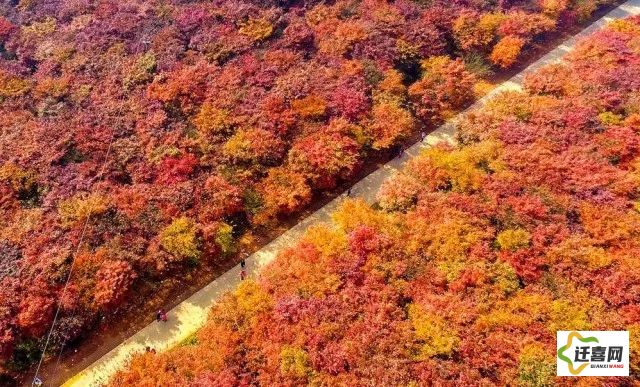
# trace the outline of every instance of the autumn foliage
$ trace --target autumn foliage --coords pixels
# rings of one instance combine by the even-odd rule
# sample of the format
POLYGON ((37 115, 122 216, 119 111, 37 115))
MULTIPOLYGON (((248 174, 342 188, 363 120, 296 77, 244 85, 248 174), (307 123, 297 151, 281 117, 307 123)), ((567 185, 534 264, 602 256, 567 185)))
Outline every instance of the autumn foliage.
MULTIPOLYGON (((638 105, 640 90, 640 17, 617 22, 579 44, 565 61, 526 76, 524 91, 501 94, 481 109, 467 116, 459 125, 459 145, 431 147, 385 184, 375 207, 358 200, 347 200, 333 216, 333 225, 313 227, 297 245, 281 253, 256 282, 247 281, 213 307, 210 318, 193 343, 166 352, 139 356, 112 381, 112 385, 470 385, 516 385, 525 386, 580 385, 580 378, 555 378, 556 330, 630 330, 633 347, 640 331, 640 270, 636 263, 640 250, 640 131, 638 105)), ((588 384, 623 385, 637 382, 638 359, 632 355, 632 379, 601 378, 588 384)), ((547 14, 558 8, 546 1, 547 14)))
MULTIPOLYGON (((44 344, 43 334, 60 306, 60 319, 50 346, 52 353, 98 326, 105 316, 113 316, 130 304, 132 291, 158 287, 197 275, 200 267, 228 259, 240 235, 256 230, 267 234, 273 224, 304 209, 319 192, 337 187, 355 177, 368 160, 442 121, 473 101, 475 83, 493 69, 510 66, 538 41, 589 16, 600 6, 612 0, 418 1, 217 0, 213 1, 43 1, 23 0, 0 5, 0 374, 11 374, 25 367, 44 344), (64 298, 61 293, 73 261, 75 266, 64 298)), ((352 350, 321 347, 328 355, 309 354, 301 342, 272 349, 286 364, 269 365, 295 378, 305 378, 319 363, 334 375, 343 371, 352 350)), ((626 163, 633 159, 636 144, 628 141, 630 128, 619 125, 628 118, 617 108, 615 95, 606 95, 601 120, 611 127, 612 137, 597 137, 606 157, 626 163)), ((455 156, 445 166, 435 161, 429 170, 446 184, 448 176, 462 187, 482 187, 483 173, 464 170, 455 156)), ((618 53, 607 44, 593 44, 589 49, 608 66, 615 66, 618 53)), ((396 207, 408 208, 419 201, 414 186, 401 193, 396 207)), ((592 125, 589 107, 572 109, 574 125, 592 125)), ((505 249, 505 260, 526 267, 529 262, 520 250, 505 249)), ((538 87, 556 94, 576 88, 569 82, 561 88, 540 80, 538 87)), ((201 375, 203 385, 218 377, 226 384, 232 374, 201 375)), ((408 324, 391 333, 383 347, 410 330, 408 324)), ((596 237, 613 241, 621 239, 602 228, 596 237)), ((414 314, 419 320, 433 312, 417 308, 414 314)), ((405 309, 393 308, 383 313, 400 316, 405 309)), ((586 163, 579 155, 567 155, 567 160, 586 163)), ((532 233, 530 249, 535 251, 537 235, 532 233)), ((400 270, 379 262, 390 273, 400 270)), ((599 214, 592 212, 595 231, 599 214)), ((460 220, 461 230, 471 226, 460 220)))

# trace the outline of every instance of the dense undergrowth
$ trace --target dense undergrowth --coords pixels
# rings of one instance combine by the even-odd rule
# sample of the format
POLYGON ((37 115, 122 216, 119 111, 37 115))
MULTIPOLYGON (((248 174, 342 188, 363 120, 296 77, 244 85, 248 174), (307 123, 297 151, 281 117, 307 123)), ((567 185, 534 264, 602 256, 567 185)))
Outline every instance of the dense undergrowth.
POLYGON ((548 66, 525 78, 525 91, 505 93, 465 119, 459 126, 459 145, 431 147, 383 186, 374 209, 359 200, 349 200, 334 215, 334 225, 313 228, 296 246, 282 253, 263 273, 258 282, 246 281, 213 309, 208 323, 189 344, 164 353, 142 355, 133 360, 130 368, 116 376, 111 385, 387 385, 541 386, 564 385, 631 385, 637 382, 640 330, 640 69, 640 17, 617 21, 579 44, 564 63, 548 66), (632 378, 555 378, 556 330, 630 330, 632 378))
POLYGON ((606 0, 394 1, 250 1, 216 0, 207 2, 151 1, 24 0, 1 3, 0 15, 0 339, 1 373, 12 373, 27 366, 38 354, 57 307, 62 311, 51 341, 52 351, 77 338, 126 302, 131 289, 142 283, 159 283, 232 255, 241 234, 256 227, 266 228, 309 205, 315 192, 330 189, 354 176, 372 153, 392 147, 419 129, 440 122, 474 99, 476 84, 490 73, 510 66, 537 41, 588 18, 606 0), (73 261, 74 270, 67 293, 60 295, 73 261))

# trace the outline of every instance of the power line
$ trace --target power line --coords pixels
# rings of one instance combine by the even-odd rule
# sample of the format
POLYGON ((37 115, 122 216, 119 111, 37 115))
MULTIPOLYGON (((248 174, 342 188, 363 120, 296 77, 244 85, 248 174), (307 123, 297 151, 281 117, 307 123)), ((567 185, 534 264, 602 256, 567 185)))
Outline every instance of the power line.
MULTIPOLYGON (((70 268, 62 291, 59 297, 55 314, 42 351, 31 386, 33 387, 37 385, 36 381, 41 382, 38 375, 46 353, 53 331, 61 310, 61 304, 60 300, 65 296, 69 282, 71 278, 75 263, 75 260, 79 252, 91 217, 92 207, 90 205, 88 214, 84 224, 80 238, 72 259, 70 268)), ((96 181, 102 178, 109 158, 115 133, 116 132, 112 131, 104 161, 101 168, 96 181)))

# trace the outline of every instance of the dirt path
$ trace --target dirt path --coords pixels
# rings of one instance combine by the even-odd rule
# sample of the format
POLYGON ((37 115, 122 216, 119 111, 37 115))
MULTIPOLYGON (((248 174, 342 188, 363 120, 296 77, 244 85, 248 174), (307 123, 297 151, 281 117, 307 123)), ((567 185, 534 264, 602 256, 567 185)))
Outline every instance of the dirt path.
MULTIPOLYGON (((63 386, 98 386, 104 384, 115 371, 127 363, 133 354, 143 351, 147 345, 161 352, 179 344, 193 334, 205 323, 208 309, 225 293, 234 289, 240 281, 240 267, 234 267, 210 283, 169 311, 169 321, 165 323, 152 322, 66 382, 63 386)), ((520 84, 525 74, 534 71, 544 65, 560 61, 574 46, 579 39, 601 28, 610 21, 640 14, 640 0, 629 0, 563 43, 559 46, 498 87, 453 119, 428 135, 422 143, 418 143, 407 149, 402 157, 392 160, 354 185, 351 190, 351 196, 361 198, 370 203, 374 202, 379 188, 384 181, 395 174, 411 158, 419 154, 421 150, 442 141, 453 142, 456 130, 456 121, 472 110, 476 110, 500 92, 520 89, 520 84)), ((312 225, 330 222, 330 216, 344 199, 346 195, 341 195, 324 206, 246 259, 246 270, 249 277, 256 277, 263 267, 273 260, 280 251, 295 244, 298 239, 312 225)))

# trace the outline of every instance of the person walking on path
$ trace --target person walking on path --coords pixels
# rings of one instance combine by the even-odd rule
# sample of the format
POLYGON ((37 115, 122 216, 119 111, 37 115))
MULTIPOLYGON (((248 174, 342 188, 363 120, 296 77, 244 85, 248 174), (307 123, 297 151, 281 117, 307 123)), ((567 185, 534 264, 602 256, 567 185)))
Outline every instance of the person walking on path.
POLYGON ((426 133, 427 132, 423 131, 421 133, 421 142, 425 142, 424 141, 426 137, 426 133))
POLYGON ((161 322, 159 321, 167 322, 167 320, 168 320, 166 311, 162 308, 158 310, 156 314, 156 321, 161 322))
POLYGON ((398 158, 402 158, 402 157, 404 154, 405 150, 405 146, 403 145, 401 145, 399 149, 398 156, 398 158))
POLYGON ((241 269, 240 273, 240 277, 241 281, 244 281, 246 277, 246 271, 243 269, 241 269))
POLYGON ((245 269, 246 263, 244 259, 243 258, 240 262, 240 265, 241 269, 245 269))
POLYGON ((346 193, 347 198, 348 197, 351 197, 352 191, 352 187, 349 187, 346 193))

